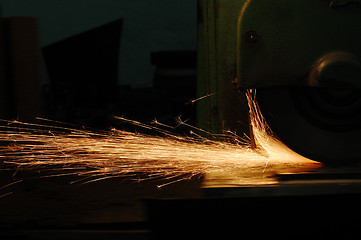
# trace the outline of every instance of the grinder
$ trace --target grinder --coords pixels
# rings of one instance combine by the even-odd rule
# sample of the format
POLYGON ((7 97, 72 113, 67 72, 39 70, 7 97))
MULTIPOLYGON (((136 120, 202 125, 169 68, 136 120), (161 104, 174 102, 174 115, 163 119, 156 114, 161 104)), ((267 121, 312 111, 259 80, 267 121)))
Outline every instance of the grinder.
POLYGON ((361 90, 361 12, 361 1, 353 0, 249 0, 245 1, 235 0, 224 1, 210 0, 198 0, 198 96, 216 92, 207 102, 200 102, 198 108, 198 122, 201 127, 214 131, 231 130, 240 135, 248 132, 248 111, 243 95, 231 90, 236 88, 242 92, 246 89, 256 89, 258 103, 263 114, 272 130, 279 139, 296 152, 311 159, 331 164, 347 164, 361 161, 361 90))

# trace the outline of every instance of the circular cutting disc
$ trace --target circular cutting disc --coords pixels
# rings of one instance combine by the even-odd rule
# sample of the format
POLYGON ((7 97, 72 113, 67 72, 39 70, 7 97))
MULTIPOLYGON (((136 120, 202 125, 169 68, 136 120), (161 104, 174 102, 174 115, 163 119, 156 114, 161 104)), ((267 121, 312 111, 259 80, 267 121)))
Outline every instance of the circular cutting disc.
POLYGON ((356 162, 361 162, 361 90, 346 90, 322 88, 302 87, 284 87, 278 88, 257 89, 257 98, 261 111, 272 130, 278 138, 293 150, 298 153, 313 160, 319 161, 332 164, 348 164, 356 162))

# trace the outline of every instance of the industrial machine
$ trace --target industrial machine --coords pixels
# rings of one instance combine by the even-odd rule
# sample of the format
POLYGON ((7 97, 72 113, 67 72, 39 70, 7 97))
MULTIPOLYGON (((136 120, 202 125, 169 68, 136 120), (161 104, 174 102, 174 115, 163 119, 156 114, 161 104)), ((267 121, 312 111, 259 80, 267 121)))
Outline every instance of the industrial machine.
POLYGON ((361 93, 358 89, 361 85, 361 44, 361 1, 343 0, 308 0, 290 1, 286 0, 242 1, 221 1, 199 0, 199 6, 199 39, 199 62, 198 87, 200 96, 214 92, 218 93, 207 101, 200 103, 198 114, 200 123, 204 128, 219 131, 230 129, 239 133, 248 131, 247 107, 242 93, 249 88, 257 88, 257 98, 261 111, 274 133, 293 150, 306 157, 329 164, 347 164, 361 161, 360 145, 361 117, 361 93), (233 91, 236 87, 239 92, 233 91))
MULTIPOLYGON (((241 167, 237 166, 227 172, 227 161, 220 170, 228 182, 205 183, 202 178, 189 179, 188 191, 177 180, 173 182, 177 192, 187 191, 187 196, 192 195, 191 199, 179 199, 175 193, 169 192, 164 198, 145 199, 147 222, 113 223, 96 223, 103 217, 117 218, 118 214, 124 214, 122 206, 129 206, 134 212, 134 207, 128 203, 139 194, 134 192, 134 185, 120 186, 118 180, 98 181, 90 185, 68 189, 55 180, 49 183, 37 178, 32 179, 33 183, 14 186, 21 190, 18 198, 24 203, 22 208, 8 201, 10 207, 5 216, 22 218, 27 215, 44 214, 48 211, 58 213, 73 225, 62 224, 55 228, 51 225, 61 222, 49 217, 44 218, 45 226, 31 218, 24 218, 22 226, 9 227, 11 231, 0 235, 11 239, 29 236, 39 239, 46 234, 56 238, 81 237, 94 239, 127 237, 131 239, 167 239, 210 238, 229 239, 239 236, 245 239, 361 239, 360 225, 361 177, 360 165, 361 159, 361 75, 361 0, 198 0, 198 15, 197 82, 198 86, 197 119, 200 128, 214 132, 230 130, 240 136, 244 134, 251 136, 249 109, 245 93, 248 89, 256 89, 256 97, 262 113, 273 131, 281 141, 300 154, 314 160, 324 163, 323 167, 306 172, 295 163, 295 172, 281 174, 266 160, 257 165, 250 160, 241 167), (252 181, 229 184, 229 180, 239 173, 252 181), (78 222, 78 215, 88 215, 84 225, 78 222), (43 196, 45 205, 42 211, 36 212, 43 196), (79 206, 91 206, 90 211, 79 206), (12 207, 26 211, 12 211, 12 207)), ((15 42, 6 51, 0 52, 0 77, 6 75, 18 85, 21 79, 31 80, 37 74, 24 67, 29 64, 18 59, 19 49, 32 54, 34 39, 20 34, 21 28, 35 24, 32 19, 14 18, 1 22, 11 34, 9 39, 0 39, 0 44, 15 42), (5 58, 12 59, 10 72, 4 71, 5 58)), ((5 91, 10 89, 0 82, 1 93, 0 111, 10 115, 14 111, 28 106, 33 92, 27 89, 17 92, 18 101, 9 113, 4 103, 11 102, 5 91)), ((149 184, 135 185, 144 192, 154 192, 149 184)), ((166 193, 166 189, 157 189, 155 196, 166 193)), ((158 69, 156 73, 159 86, 162 71, 158 69)), ((4 196, 0 194, 1 205, 7 207, 4 196)), ((172 69, 174 65, 161 63, 162 67, 172 69)), ((62 69, 64 64, 57 63, 53 67, 62 69)), ((8 227, 10 220, 5 218, 3 226, 8 227)), ((241 155, 235 155, 236 161, 242 161, 241 155)), ((133 212, 128 215, 134 219, 133 212)), ((290 163, 282 162, 286 167, 290 163)))
MULTIPOLYGON (((202 189, 204 197, 200 199, 153 200, 149 202, 151 228, 156 239, 165 239, 170 236, 164 234, 164 228, 184 238, 191 236, 228 238, 239 236, 245 239, 264 239, 268 238, 287 239, 360 239, 360 224, 361 176, 359 168, 361 157, 360 149, 361 93, 359 89, 361 82, 361 1, 345 0, 221 0, 198 0, 198 97, 212 95, 206 100, 198 103, 198 121, 202 128, 217 132, 230 129, 238 135, 247 134, 251 137, 250 122, 245 94, 247 89, 256 89, 256 97, 261 111, 273 131, 281 141, 300 154, 323 163, 323 167, 309 171, 299 169, 292 173, 284 174, 275 173, 276 181, 271 184, 252 184, 234 183, 226 185, 217 182, 202 189)), ((238 168, 238 172, 250 170, 238 168)), ((230 179, 235 176, 229 174, 226 178, 230 179)))

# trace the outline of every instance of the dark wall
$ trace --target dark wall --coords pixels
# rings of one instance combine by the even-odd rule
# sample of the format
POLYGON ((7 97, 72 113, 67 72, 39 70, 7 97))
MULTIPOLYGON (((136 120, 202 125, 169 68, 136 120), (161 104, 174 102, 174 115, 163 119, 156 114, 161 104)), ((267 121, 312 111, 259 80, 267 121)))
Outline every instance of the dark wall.
POLYGON ((39 19, 41 42, 42 46, 46 46, 85 31, 120 18, 124 20, 120 50, 119 63, 119 77, 118 82, 123 85, 130 85, 136 87, 151 86, 154 71, 154 67, 150 61, 150 53, 154 51, 181 50, 196 50, 196 0, 158 0, 154 1, 144 0, 124 1, 126 0, 50 0, 0 0, 0 4, 4 16, 35 16, 39 19))

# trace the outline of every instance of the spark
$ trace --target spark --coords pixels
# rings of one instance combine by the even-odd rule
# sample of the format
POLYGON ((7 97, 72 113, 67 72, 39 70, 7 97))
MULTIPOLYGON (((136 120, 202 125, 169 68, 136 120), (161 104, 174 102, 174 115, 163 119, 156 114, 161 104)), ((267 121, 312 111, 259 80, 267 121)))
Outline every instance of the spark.
POLYGON ((13 192, 10 192, 0 195, 0 198, 2 198, 9 195, 13 194, 13 192))
POLYGON ((1 187, 0 186, 0 190, 8 187, 17 183, 22 182, 22 180, 18 180, 18 181, 13 182, 1 187))
MULTIPOLYGON (((5 188, 7 188, 11 186, 20 182, 22 182, 22 180, 17 180, 19 181, 15 181, 4 186, 0 187, 0 191, 1 190, 5 188)), ((1 193, 0 198, 2 198, 9 195, 13 194, 13 192, 8 192, 6 193, 2 194, 1 193)))
MULTIPOLYGON (((137 181, 160 179, 166 181, 160 187, 206 174, 211 179, 226 173, 231 176, 249 174, 249 169, 263 176, 270 165, 283 167, 292 165, 296 166, 315 165, 315 162, 304 158, 291 151, 275 138, 262 116, 255 100, 255 92, 250 90, 247 94, 252 124, 257 145, 256 149, 251 149, 249 136, 242 138, 231 132, 226 132, 222 135, 211 133, 193 126, 178 118, 178 126, 183 125, 190 129, 189 136, 181 136, 172 132, 172 127, 154 120, 152 124, 147 124, 117 116, 116 119, 147 129, 156 131, 159 135, 149 135, 114 129, 107 131, 95 131, 82 128, 53 126, 48 124, 37 124, 3 120, 0 129, 0 146, 0 168, 16 166, 15 176, 19 171, 29 171, 41 173, 40 177, 55 177, 73 175, 79 177, 71 183, 89 183, 110 178, 122 178, 137 181), (224 141, 216 141, 219 136, 223 137, 224 141), (238 141, 226 141, 235 139, 238 141)), ((47 122, 52 121, 44 119, 39 119, 47 122)))
POLYGON ((194 103, 206 98, 210 97, 216 94, 216 92, 212 93, 210 93, 196 99, 191 100, 186 104, 194 104, 194 103))

